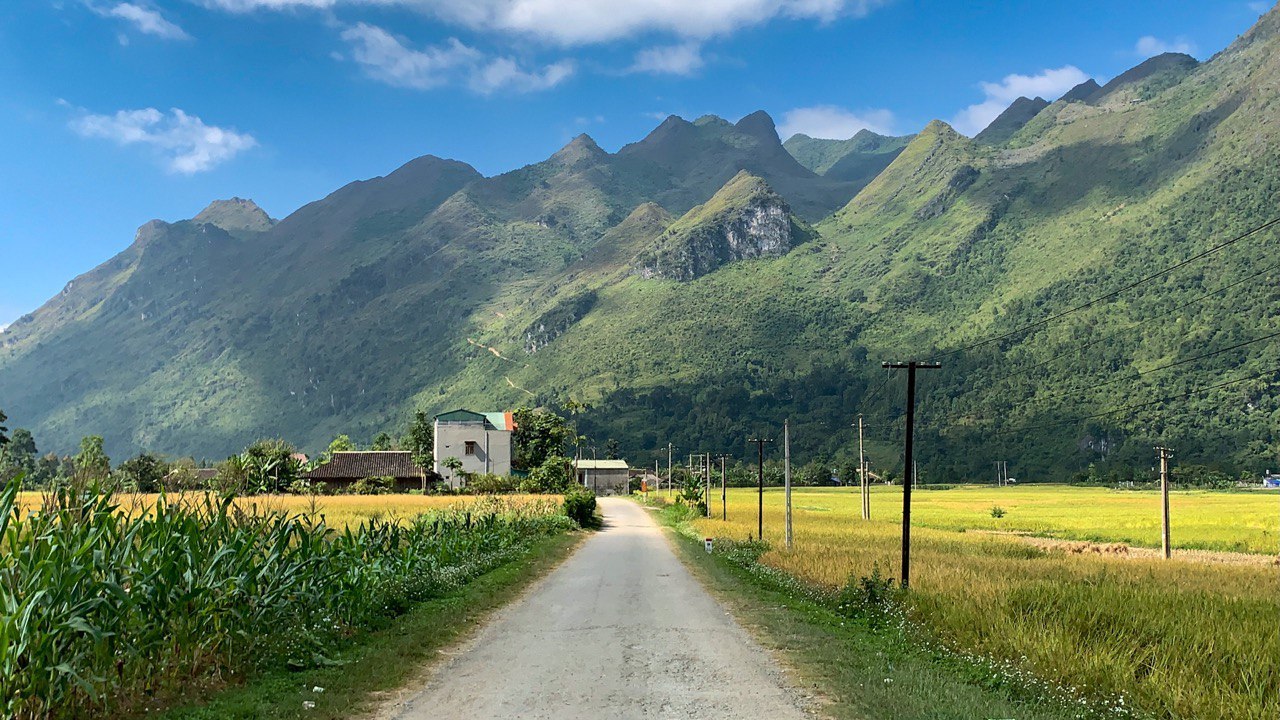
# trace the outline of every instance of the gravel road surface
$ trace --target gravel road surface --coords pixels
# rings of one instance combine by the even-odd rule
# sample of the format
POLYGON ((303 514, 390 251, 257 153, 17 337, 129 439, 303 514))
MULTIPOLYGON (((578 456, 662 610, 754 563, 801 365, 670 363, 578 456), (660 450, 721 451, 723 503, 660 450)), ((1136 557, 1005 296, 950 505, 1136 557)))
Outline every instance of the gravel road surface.
POLYGON ((406 720, 438 720, 442 718, 555 718, 559 720, 623 718, 803 718, 808 716, 775 663, 686 570, 647 511, 628 500, 601 498, 606 527, 586 541, 575 554, 494 619, 432 675, 424 688, 387 714, 406 720))

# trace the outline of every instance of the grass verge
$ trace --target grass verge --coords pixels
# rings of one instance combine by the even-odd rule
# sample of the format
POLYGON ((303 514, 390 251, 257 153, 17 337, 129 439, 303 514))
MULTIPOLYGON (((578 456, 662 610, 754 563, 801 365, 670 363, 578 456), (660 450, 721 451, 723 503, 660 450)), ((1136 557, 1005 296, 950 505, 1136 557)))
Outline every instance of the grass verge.
POLYGON ((719 552, 708 555, 677 509, 657 510, 660 521, 670 529, 680 557, 709 590, 768 648, 792 668, 795 679, 822 701, 824 715, 835 719, 918 720, 972 720, 976 718, 1031 720, 1065 720, 1069 718, 1135 717, 1126 711, 1080 705, 1054 696, 1030 677, 1015 677, 978 659, 957 656, 917 644, 895 625, 874 627, 871 620, 847 617, 804 592, 790 577, 757 564, 757 573, 719 552))
POLYGON ((326 720, 360 716, 374 711, 386 692, 399 689, 440 656, 440 650, 462 639, 491 613, 520 595, 530 584, 563 561, 585 537, 577 531, 537 540, 523 556, 480 576, 446 596, 423 602, 380 629, 359 634, 335 657, 333 665, 296 672, 274 671, 256 676, 244 685, 223 690, 199 706, 177 707, 157 715, 166 720, 265 720, 291 718, 326 720), (315 702, 314 708, 305 707, 306 702, 315 702))

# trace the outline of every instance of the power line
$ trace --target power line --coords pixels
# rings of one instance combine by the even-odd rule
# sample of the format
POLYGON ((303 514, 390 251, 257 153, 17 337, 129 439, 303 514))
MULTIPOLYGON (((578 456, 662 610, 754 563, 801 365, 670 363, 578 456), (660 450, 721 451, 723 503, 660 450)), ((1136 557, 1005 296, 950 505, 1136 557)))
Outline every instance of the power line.
POLYGON ((1222 354, 1274 338, 1280 337, 1280 331, 1268 335, 1196 356, 1176 361, 1160 366, 1136 372, 1134 376, 1117 377, 1080 389, 1070 389, 1051 394, 1041 399, 1048 400, 1071 394, 1083 395, 1099 388, 1105 387, 1122 381, 1151 374, 1222 354))
POLYGON ((1280 366, 1253 375, 1195 389, 1187 392, 1149 401, 1062 421, 1038 425, 989 431, 988 435, 1001 435, 1014 433, 1035 431, 1079 423, 1084 421, 1144 408, 1170 401, 1189 398, 1200 393, 1233 385, 1280 373, 1280 366))
POLYGON ((938 358, 944 358, 1006 339, 1045 325, 1066 316, 1099 304, 1141 285, 1169 274, 1196 261, 1222 250, 1280 223, 1280 218, 1276 218, 1255 227, 1231 239, 1176 263, 1162 270, 1149 274, 1118 289, 1068 309, 1012 330, 942 353, 938 358))
MULTIPOLYGON (((1214 289, 1164 312, 1166 314, 1176 312, 1261 276, 1280 269, 1280 263, 1276 263, 1261 270, 1214 289)), ((1081 351, 1094 346, 1113 339, 1121 333, 1140 326, 1142 322, 1136 321, 1127 324, 1108 334, 1075 347, 1077 358, 1081 351)), ((1033 365, 1014 368, 1004 375, 1004 379, 1023 374, 1071 357, 1060 353, 1033 365)))

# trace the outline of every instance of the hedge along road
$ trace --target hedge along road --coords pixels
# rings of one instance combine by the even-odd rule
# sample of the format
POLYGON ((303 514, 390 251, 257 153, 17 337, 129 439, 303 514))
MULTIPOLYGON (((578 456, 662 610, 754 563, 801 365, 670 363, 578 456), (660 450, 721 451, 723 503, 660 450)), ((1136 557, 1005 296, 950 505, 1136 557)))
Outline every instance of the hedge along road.
POLYGON ((788 686, 779 667, 701 586, 677 559, 662 532, 644 509, 624 499, 601 498, 606 527, 588 540, 573 556, 495 618, 451 660, 438 667, 422 690, 385 715, 406 720, 435 720, 439 718, 727 718, 764 717, 780 719, 808 717, 797 693, 788 686))

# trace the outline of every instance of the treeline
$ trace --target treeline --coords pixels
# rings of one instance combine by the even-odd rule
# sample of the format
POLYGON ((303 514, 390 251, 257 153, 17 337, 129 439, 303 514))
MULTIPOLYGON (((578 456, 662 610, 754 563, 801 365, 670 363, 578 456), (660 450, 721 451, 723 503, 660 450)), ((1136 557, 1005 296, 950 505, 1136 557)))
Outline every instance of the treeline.
MULTIPOLYGON (((261 439, 248 445, 243 451, 211 466, 189 458, 172 459, 148 450, 115 465, 105 451, 102 436, 84 436, 77 455, 40 454, 33 433, 20 427, 9 434, 4 413, 0 410, 0 483, 22 475, 24 488, 49 489, 75 483, 84 487, 90 484, 116 491, 151 493, 162 491, 208 490, 239 495, 275 493, 326 493, 336 489, 306 479, 305 473, 331 460, 335 453, 361 450, 410 452, 414 463, 427 472, 429 489, 439 492, 448 491, 434 472, 434 421, 425 411, 416 411, 399 434, 381 430, 363 447, 347 434, 337 435, 322 453, 311 459, 286 440, 278 438, 261 439)), ((581 450, 587 438, 577 433, 576 414, 583 406, 568 405, 572 420, 548 409, 520 408, 514 412, 517 428, 513 435, 512 476, 464 473, 467 493, 527 492, 532 493, 560 493, 569 488, 573 481, 572 456, 581 450)), ((391 491, 390 478, 366 478, 343 490, 358 494, 377 494, 391 491)), ((617 458, 617 442, 610 441, 605 452, 617 458)), ((461 465, 457 458, 444 458, 445 466, 461 465)))

